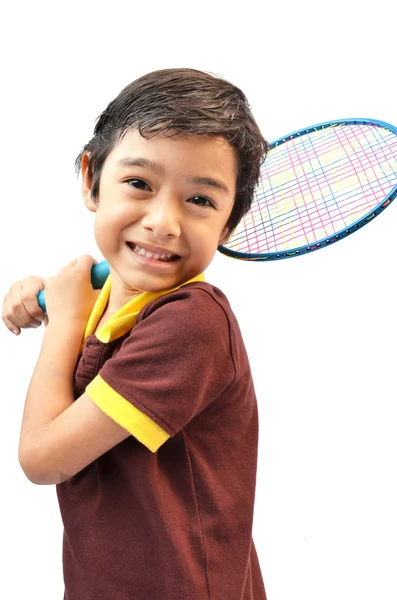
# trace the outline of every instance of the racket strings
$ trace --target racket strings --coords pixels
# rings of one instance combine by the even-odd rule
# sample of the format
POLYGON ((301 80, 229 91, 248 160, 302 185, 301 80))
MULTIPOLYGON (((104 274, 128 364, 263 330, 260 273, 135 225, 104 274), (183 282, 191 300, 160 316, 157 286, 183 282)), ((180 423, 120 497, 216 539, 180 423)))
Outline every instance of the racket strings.
MULTIPOLYGON (((351 192, 351 182, 348 176, 352 173, 347 172, 346 167, 349 161, 348 156, 345 156, 338 160, 340 167, 337 171, 335 167, 335 161, 327 159, 328 165, 328 170, 331 170, 331 177, 328 176, 325 169, 320 164, 320 168, 325 176, 323 181, 319 175, 318 170, 312 169, 312 181, 310 182, 310 178, 305 174, 307 183, 312 183, 323 195, 325 200, 327 200, 327 196, 326 189, 324 189, 324 183, 326 183, 328 188, 330 191, 330 197, 335 201, 338 194, 333 194, 333 184, 336 182, 340 184, 340 190, 344 191, 342 186, 343 186, 350 191, 350 195, 345 197, 349 199, 356 196, 358 191, 351 192)), ((350 161, 352 167, 361 187, 361 191, 369 191, 363 189, 362 182, 358 177, 357 169, 355 169, 355 165, 350 161)), ((381 182, 375 180, 375 187, 377 184, 384 194, 385 188, 379 185, 381 182)), ((352 208, 351 204, 347 204, 345 208, 352 213, 352 208)), ((368 169, 367 165, 362 165, 363 161, 361 159, 361 165, 368 169)), ((317 207, 321 206, 321 202, 317 202, 317 207)), ((376 162, 373 158, 372 163, 376 162)), ((370 185, 372 182, 366 182, 370 185)), ((369 202, 367 203, 369 208, 370 208, 369 202)), ((321 156, 321 152, 317 154, 321 156)), ((291 189, 291 193, 295 190, 291 189)))
POLYGON ((376 207, 397 184, 397 138, 392 132, 386 129, 369 125, 338 124, 294 138, 272 148, 264 165, 251 209, 239 225, 226 246, 236 251, 255 254, 283 251, 314 243, 352 225, 376 207))

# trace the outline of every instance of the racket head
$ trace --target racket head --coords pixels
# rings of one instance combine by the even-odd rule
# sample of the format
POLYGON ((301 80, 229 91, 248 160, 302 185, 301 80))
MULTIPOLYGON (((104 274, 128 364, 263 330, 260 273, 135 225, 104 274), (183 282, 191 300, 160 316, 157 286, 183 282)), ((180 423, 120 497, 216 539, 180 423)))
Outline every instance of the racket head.
POLYGON ((342 119, 322 123, 298 130, 271 143, 266 159, 261 168, 260 180, 255 191, 251 209, 242 219, 227 242, 217 249, 222 253, 233 258, 256 261, 276 260, 300 256, 328 246, 350 235, 371 221, 390 205, 397 195, 397 128, 386 122, 373 119, 342 119))

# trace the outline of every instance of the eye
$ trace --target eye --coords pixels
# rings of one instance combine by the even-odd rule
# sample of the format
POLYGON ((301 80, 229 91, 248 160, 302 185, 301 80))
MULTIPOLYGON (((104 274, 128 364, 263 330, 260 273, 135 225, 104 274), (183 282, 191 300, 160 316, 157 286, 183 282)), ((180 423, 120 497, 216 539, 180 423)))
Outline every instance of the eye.
POLYGON ((210 207, 215 208, 215 207, 214 203, 207 198, 206 197, 198 196, 194 196, 196 197, 192 197, 189 201, 199 206, 206 207, 210 207))
POLYGON ((146 189, 150 190, 151 189, 149 185, 144 181, 140 179, 136 178, 131 178, 125 181, 125 183, 136 189, 143 190, 145 190, 146 185, 146 189))

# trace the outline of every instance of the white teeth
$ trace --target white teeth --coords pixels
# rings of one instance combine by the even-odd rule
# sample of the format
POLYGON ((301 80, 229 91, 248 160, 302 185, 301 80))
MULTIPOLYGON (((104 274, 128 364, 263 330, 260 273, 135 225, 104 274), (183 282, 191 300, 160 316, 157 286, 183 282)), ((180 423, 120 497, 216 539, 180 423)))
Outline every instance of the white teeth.
POLYGON ((136 245, 132 245, 133 247, 133 251, 138 254, 148 258, 153 258, 153 259, 166 261, 171 259, 171 258, 175 256, 175 255, 171 253, 167 253, 161 254, 150 252, 136 245))

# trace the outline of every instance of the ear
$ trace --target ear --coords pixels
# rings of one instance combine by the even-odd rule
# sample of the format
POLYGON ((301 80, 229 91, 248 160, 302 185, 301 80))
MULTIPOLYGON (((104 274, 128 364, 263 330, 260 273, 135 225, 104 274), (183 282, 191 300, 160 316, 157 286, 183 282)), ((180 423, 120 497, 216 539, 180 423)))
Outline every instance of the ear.
POLYGON ((90 156, 90 153, 84 153, 82 157, 81 165, 82 179, 82 194, 84 202, 87 208, 92 212, 96 212, 97 208, 97 205, 92 198, 91 191, 92 183, 88 173, 88 169, 90 156))

